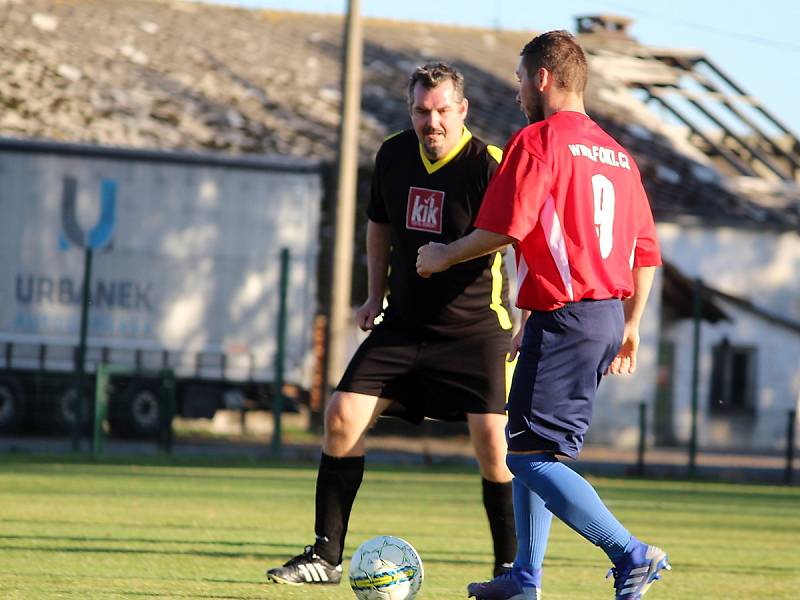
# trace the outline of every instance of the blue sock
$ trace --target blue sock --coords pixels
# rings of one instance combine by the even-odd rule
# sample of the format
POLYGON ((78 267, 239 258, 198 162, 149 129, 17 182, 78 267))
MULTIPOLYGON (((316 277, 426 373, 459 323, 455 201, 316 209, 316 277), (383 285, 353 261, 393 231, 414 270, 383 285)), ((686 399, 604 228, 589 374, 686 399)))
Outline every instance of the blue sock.
MULTIPOLYGON (((507 463, 512 473, 530 490, 542 498, 547 509, 585 538, 605 551, 613 563, 617 564, 636 543, 635 539, 611 513, 603 503, 592 486, 581 476, 549 454, 508 454, 507 463)), ((515 492, 515 512, 517 496, 515 492)))
POLYGON ((517 552, 512 571, 513 575, 525 587, 534 587, 541 589, 542 568, 552 520, 552 513, 546 508, 543 499, 530 490, 521 482, 516 477, 513 481, 513 499, 517 540, 517 552))

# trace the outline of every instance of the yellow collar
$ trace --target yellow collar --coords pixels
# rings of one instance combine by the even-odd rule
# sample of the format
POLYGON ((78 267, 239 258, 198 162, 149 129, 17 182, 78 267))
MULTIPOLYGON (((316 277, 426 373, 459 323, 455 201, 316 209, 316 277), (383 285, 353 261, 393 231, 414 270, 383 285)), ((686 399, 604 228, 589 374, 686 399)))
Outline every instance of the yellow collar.
POLYGON ((444 157, 432 163, 424 153, 423 145, 419 142, 419 153, 424 166, 428 174, 432 174, 450 162, 464 147, 472 138, 471 132, 464 126, 461 138, 454 148, 444 157))

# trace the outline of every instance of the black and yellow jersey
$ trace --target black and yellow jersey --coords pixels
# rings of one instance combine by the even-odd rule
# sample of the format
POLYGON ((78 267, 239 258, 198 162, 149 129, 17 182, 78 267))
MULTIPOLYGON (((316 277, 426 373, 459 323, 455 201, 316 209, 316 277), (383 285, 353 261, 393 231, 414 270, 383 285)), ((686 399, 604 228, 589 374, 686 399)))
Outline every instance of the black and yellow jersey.
POLYGON ((391 244, 388 303, 384 317, 387 323, 395 322, 409 328, 423 328, 435 333, 447 334, 511 330, 508 296, 508 285, 502 253, 495 253, 456 265, 427 279, 420 277, 416 271, 417 249, 428 242, 449 243, 471 232, 486 188, 502 156, 502 151, 476 138, 465 128, 459 143, 448 155, 433 163, 425 155, 414 131, 407 130, 385 139, 377 154, 367 215, 373 222, 391 225, 391 244))

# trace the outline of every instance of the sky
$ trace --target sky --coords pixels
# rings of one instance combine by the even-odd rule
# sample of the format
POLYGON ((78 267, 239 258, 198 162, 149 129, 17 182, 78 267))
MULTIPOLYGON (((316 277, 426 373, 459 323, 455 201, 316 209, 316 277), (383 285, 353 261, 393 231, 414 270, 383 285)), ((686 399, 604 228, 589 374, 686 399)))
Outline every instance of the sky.
MULTIPOLYGON (((542 31, 554 29, 575 30, 575 15, 612 14, 633 18, 630 34, 645 45, 671 48, 700 50, 750 95, 754 96, 796 135, 800 135, 800 42, 796 27, 800 20, 800 2, 784 0, 651 0, 647 2, 588 0, 360 0, 361 12, 363 16, 519 30, 542 31)), ((346 12, 348 0, 213 0, 214 3, 250 7, 337 14, 346 12)))

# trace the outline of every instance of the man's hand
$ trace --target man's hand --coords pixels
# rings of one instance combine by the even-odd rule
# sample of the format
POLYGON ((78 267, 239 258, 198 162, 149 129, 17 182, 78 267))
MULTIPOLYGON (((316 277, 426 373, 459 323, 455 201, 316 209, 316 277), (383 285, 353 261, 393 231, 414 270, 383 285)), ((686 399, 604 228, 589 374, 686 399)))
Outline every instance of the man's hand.
POLYGON ((524 336, 524 326, 513 336, 511 341, 510 346, 509 352, 507 356, 507 362, 511 363, 516 359, 524 336))
POLYGON ((652 285, 656 268, 652 266, 645 267, 634 267, 632 272, 634 281, 635 290, 632 296, 624 300, 625 324, 622 344, 618 353, 604 374, 633 374, 637 366, 637 353, 640 341, 639 332, 639 326, 652 285))
POLYGON ((626 325, 623 336, 623 341, 620 349, 608 368, 605 373, 614 375, 623 374, 634 374, 637 364, 637 355, 640 339, 638 328, 636 328, 626 325))
POLYGON ((416 264, 418 275, 427 278, 432 274, 446 270, 453 265, 483 256, 502 249, 506 246, 517 241, 513 237, 477 228, 465 236, 447 244, 431 242, 419 248, 416 264))
POLYGON ((383 311, 383 300, 373 300, 368 298, 366 302, 356 310, 356 323, 362 331, 368 331, 374 329, 375 325, 374 321, 383 311))
POLYGON ((519 352, 519 349, 523 340, 527 321, 531 313, 529 310, 524 309, 521 311, 519 328, 515 335, 512 338, 510 346, 510 350, 507 357, 507 362, 513 362, 516 358, 519 352))
POLYGON ((419 247, 416 265, 418 274, 422 277, 427 278, 434 274, 446 270, 450 265, 447 260, 446 251, 447 245, 430 241, 428 244, 419 247))

